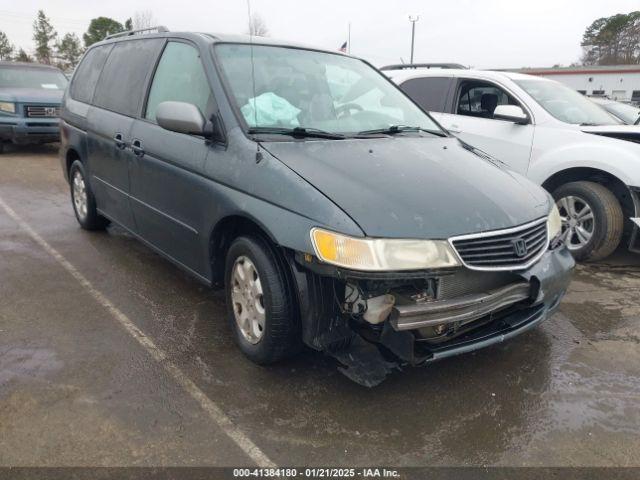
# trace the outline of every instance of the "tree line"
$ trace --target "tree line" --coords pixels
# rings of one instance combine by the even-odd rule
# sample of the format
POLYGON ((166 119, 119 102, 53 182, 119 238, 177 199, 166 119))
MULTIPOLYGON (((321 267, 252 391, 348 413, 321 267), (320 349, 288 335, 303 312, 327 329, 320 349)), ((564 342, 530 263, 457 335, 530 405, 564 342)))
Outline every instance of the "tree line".
POLYGON ((640 63, 640 11, 636 11, 626 14, 620 14, 597 19, 586 29, 582 41, 583 53, 582 64, 587 65, 603 65, 636 64, 640 63))
POLYGON ((37 62, 56 66, 64 70, 73 69, 79 61, 86 48, 99 41, 103 40, 105 36, 127 30, 147 28, 153 26, 154 21, 152 13, 148 11, 137 12, 123 23, 108 17, 98 17, 91 20, 88 29, 82 36, 82 40, 74 33, 66 33, 60 37, 43 10, 39 10, 33 24, 33 37, 35 48, 32 56, 22 48, 15 47, 4 32, 0 31, 0 60, 9 60, 25 62, 37 62))

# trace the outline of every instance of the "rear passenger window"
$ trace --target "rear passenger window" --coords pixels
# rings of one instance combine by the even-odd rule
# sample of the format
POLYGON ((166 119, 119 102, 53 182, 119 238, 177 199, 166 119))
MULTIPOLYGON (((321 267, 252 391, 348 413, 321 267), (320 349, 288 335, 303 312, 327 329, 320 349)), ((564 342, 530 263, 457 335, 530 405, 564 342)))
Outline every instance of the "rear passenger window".
POLYGON ((145 84, 163 44, 163 39, 147 39, 141 40, 123 41, 115 45, 105 65, 99 80, 94 99, 94 105, 128 116, 135 116, 143 100, 145 84))
POLYGON ((426 111, 444 112, 447 96, 451 82, 451 78, 437 77, 430 77, 428 78, 418 78, 407 80, 400 87, 406 94, 426 111))
POLYGON ((105 62, 114 45, 105 45, 89 50, 78 67, 73 77, 69 92, 72 99, 86 103, 91 103, 96 85, 105 62))
POLYGON ((198 51, 193 47, 187 44, 179 42, 168 42, 157 68, 150 91, 146 109, 145 118, 155 122, 155 113, 158 105, 165 101, 178 101, 190 103, 196 105, 205 116, 208 112, 212 97, 211 90, 199 57, 198 51))

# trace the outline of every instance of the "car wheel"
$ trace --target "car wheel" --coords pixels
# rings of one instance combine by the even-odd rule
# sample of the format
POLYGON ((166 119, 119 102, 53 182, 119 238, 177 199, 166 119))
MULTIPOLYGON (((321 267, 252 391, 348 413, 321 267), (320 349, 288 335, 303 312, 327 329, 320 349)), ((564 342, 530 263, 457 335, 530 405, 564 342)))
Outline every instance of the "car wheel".
POLYGON ((597 183, 585 181, 579 181, 561 185, 553 194, 562 219, 562 239, 577 260, 588 260, 593 261, 602 259, 613 253, 620 243, 623 232, 623 213, 620 203, 611 191, 605 187, 597 183))
POLYGON ((283 266, 275 251, 261 238, 244 236, 236 239, 229 248, 226 259, 225 278, 225 285, 228 315, 230 324, 234 332, 235 341, 246 356, 256 364, 270 364, 297 353, 301 341, 292 293, 288 284, 283 266))
POLYGON ((72 204, 76 218, 81 227, 86 230, 100 230, 108 227, 109 221, 97 213, 95 198, 86 177, 84 166, 79 160, 75 160, 71 166, 69 173, 72 204))

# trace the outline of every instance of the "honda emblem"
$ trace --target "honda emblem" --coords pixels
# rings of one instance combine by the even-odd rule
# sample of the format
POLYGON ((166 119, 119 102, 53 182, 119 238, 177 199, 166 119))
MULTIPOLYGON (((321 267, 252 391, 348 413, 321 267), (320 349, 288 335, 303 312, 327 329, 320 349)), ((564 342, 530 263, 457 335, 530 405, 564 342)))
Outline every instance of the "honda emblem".
POLYGON ((519 238, 512 241, 514 252, 517 257, 523 257, 527 254, 528 248, 527 250, 527 245, 524 239, 520 238, 519 238))

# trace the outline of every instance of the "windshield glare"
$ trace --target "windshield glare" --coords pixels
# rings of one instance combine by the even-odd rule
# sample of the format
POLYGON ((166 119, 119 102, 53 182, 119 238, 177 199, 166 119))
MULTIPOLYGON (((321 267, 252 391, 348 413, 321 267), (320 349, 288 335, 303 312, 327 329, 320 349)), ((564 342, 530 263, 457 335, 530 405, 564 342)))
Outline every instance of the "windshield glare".
POLYGON ((0 67, 0 88, 26 88, 41 89, 64 90, 67 84, 67 79, 61 72, 51 69, 24 67, 0 67))
POLYGON ((215 50, 235 102, 243 117, 249 127, 293 128, 299 127, 349 135, 368 130, 384 129, 396 125, 416 127, 428 130, 441 131, 437 124, 432 120, 379 73, 362 61, 341 55, 293 48, 239 44, 222 44, 216 46, 215 50), (252 72, 255 76, 255 88, 252 81, 252 72))
POLYGON ((548 112, 557 119, 570 124, 597 125, 611 125, 620 123, 617 119, 579 93, 557 82, 542 80, 516 80, 517 84, 522 88, 548 112))

